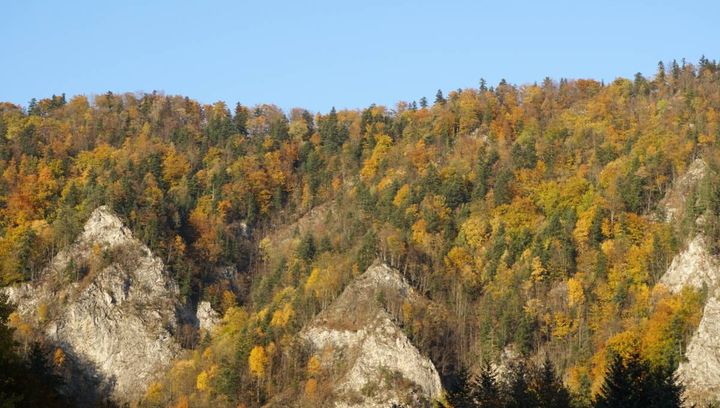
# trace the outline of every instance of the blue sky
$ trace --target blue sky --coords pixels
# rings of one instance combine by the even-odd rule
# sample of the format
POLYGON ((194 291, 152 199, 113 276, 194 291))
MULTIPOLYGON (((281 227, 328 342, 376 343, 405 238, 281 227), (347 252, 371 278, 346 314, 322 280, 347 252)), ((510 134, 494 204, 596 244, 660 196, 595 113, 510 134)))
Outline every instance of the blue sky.
POLYGON ((360 108, 375 103, 392 106, 399 100, 432 99, 437 89, 447 90, 476 86, 482 76, 495 85, 502 77, 513 83, 531 83, 549 77, 612 79, 640 72, 653 75, 658 61, 685 58, 693 63, 703 54, 712 59, 720 58, 720 2, 714 1, 436 1, 214 1, 62 1, 4 0, 0 13, 0 100, 26 105, 30 98, 63 93, 67 95, 161 90, 168 94, 184 94, 207 104, 221 99, 231 104, 274 103, 286 110, 298 106, 323 112, 332 108, 360 108))

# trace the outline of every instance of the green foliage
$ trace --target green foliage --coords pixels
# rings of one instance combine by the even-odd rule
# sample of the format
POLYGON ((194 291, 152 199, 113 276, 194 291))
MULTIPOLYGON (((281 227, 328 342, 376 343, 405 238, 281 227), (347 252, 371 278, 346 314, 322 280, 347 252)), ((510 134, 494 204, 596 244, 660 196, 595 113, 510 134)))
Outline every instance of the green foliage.
POLYGON ((311 262, 315 258, 317 251, 314 235, 310 234, 306 234, 301 240, 297 250, 297 256, 301 259, 307 262, 311 262))
POLYGON ((671 370, 654 370, 634 352, 625 358, 616 355, 612 357, 612 362, 605 376, 605 380, 598 396, 593 405, 598 408, 633 407, 681 407, 683 402, 683 387, 678 384, 671 370))
POLYGON ((538 406, 538 402, 537 397, 531 388, 528 382, 530 375, 524 362, 521 361, 514 364, 511 368, 507 388, 507 394, 506 407, 509 408, 534 407, 538 406))
POLYGON ((449 381, 446 379, 445 386, 447 393, 447 401, 454 407, 467 407, 469 408, 475 406, 475 402, 472 388, 470 375, 465 367, 462 367, 456 371, 449 381))
MULTIPOLYGON (((380 106, 313 115, 299 108, 287 115, 273 105, 203 105, 186 97, 151 94, 102 94, 90 99, 56 97, 36 100, 27 111, 11 104, 0 104, 0 280, 5 284, 35 279, 54 255, 74 240, 93 208, 108 204, 168 266, 190 304, 206 296, 217 303, 227 289, 248 314, 231 333, 205 340, 201 348, 219 353, 230 344, 233 356, 199 357, 193 366, 209 375, 213 363, 219 367, 207 394, 176 389, 198 406, 256 401, 259 393, 271 398, 286 389, 300 389, 307 379, 289 368, 302 367, 303 353, 289 354, 295 334, 354 277, 380 256, 398 268, 435 305, 427 311, 409 310, 403 328, 446 377, 463 361, 472 361, 478 350, 495 356, 510 344, 527 357, 545 350, 562 368, 571 393, 586 401, 602 379, 590 368, 616 334, 631 333, 651 345, 642 349, 655 366, 676 361, 696 324, 701 302, 681 302, 682 297, 652 290, 683 240, 698 230, 720 243, 720 197, 715 168, 720 104, 720 72, 704 59, 698 66, 673 64, 655 78, 637 77, 605 84, 591 80, 563 80, 523 86, 508 83, 436 94, 435 103, 400 104, 393 110, 380 106), (685 221, 668 226, 655 217, 662 196, 696 157, 702 157, 713 169, 688 203, 685 221), (247 358, 254 345, 277 349, 268 363, 273 369, 261 385, 247 374, 247 358), (290 316, 285 324, 270 324, 277 310, 290 316), (316 282, 311 291, 303 287, 314 272, 316 282), (659 305, 674 305, 667 314, 659 305), (314 220, 316 210, 328 215, 314 220)), ((522 380, 534 388, 532 376, 522 380)))
POLYGON ((497 379, 497 375, 488 362, 484 363, 478 376, 474 378, 470 378, 466 370, 462 368, 446 381, 447 399, 452 407, 463 408, 509 408, 514 407, 537 408, 567 408, 571 407, 569 393, 558 377, 551 362, 547 360, 540 366, 529 365, 522 361, 517 361, 509 366, 506 377, 502 382, 497 379))
POLYGON ((475 403, 477 407, 488 408, 504 408, 504 402, 501 387, 496 378, 496 374, 489 362, 486 361, 482 366, 481 371, 479 375, 473 384, 472 395, 475 403))
POLYGON ((38 342, 32 344, 29 355, 25 358, 19 354, 13 336, 14 331, 8 324, 8 319, 12 310, 4 295, 0 295, 0 407, 6 408, 19 407, 70 407, 74 404, 57 391, 62 384, 62 379, 57 375, 49 362, 45 351, 38 342))
POLYGON ((509 169, 502 169, 497 176, 494 187, 494 202, 496 206, 510 203, 512 199, 511 183, 513 179, 513 172, 509 169))
POLYGON ((539 408, 569 408, 571 404, 570 396, 562 381, 558 376, 552 363, 548 358, 542 364, 536 371, 532 383, 532 389, 536 392, 537 403, 539 408))

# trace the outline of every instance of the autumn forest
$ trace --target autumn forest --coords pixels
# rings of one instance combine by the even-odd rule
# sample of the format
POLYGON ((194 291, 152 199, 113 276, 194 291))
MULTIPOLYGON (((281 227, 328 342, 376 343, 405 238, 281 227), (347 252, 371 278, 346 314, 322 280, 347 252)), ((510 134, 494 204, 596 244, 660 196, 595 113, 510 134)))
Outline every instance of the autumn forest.
MULTIPOLYGON (((334 378, 300 340, 298 333, 369 266, 381 261, 393 268, 427 301, 421 306, 402 303, 393 317, 406 336, 437 368, 445 393, 435 404, 448 407, 574 406, 680 406, 682 387, 675 373, 700 322, 708 291, 689 287, 676 292, 659 282, 674 258, 697 233, 709 238, 711 254, 720 254, 720 65, 702 57, 696 64, 672 61, 658 64, 657 73, 604 83, 590 79, 548 79, 533 84, 485 83, 390 106, 316 113, 298 107, 286 113, 274 105, 202 104, 190 98, 158 92, 41 97, 25 106, 0 103, 0 285, 9 287, 39 280, 50 261, 77 238, 94 209, 106 205, 163 263, 189 309, 207 300, 221 319, 209 334, 186 322, 175 333, 183 349, 161 376, 152 381, 137 405, 187 407, 282 406, 291 400, 302 406, 326 406, 334 378), (708 165, 704 177, 686 193, 668 223, 668 193, 698 158, 708 165), (612 397, 624 387, 646 388, 637 405, 625 405, 612 397), (501 376, 498 363, 513 359, 501 376)), ((3 300, 0 330, 0 372, 18 373, 0 383, 0 395, 22 406, 39 397, 46 406, 69 404, 68 397, 52 389, 54 381, 62 381, 64 356, 3 300), (42 397, 30 395, 38 387, 46 387, 42 397)), ((124 254, 97 251, 89 265, 67 270, 61 285, 87 285, 95 273, 124 254)))

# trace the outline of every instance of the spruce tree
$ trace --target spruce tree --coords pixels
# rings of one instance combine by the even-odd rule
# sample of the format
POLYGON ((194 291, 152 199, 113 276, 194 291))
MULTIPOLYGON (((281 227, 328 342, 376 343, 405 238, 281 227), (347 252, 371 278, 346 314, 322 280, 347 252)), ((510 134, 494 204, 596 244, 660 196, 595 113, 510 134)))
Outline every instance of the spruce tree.
POLYGON ((442 104, 446 103, 446 100, 443 95, 442 90, 438 89, 435 99, 435 104, 442 104))
POLYGON ((448 391, 447 398, 452 407, 457 408, 472 408, 476 406, 474 402, 471 387, 472 382, 468 371, 465 367, 461 367, 451 377, 447 385, 448 391))
POLYGON ((633 358, 625 364, 620 356, 615 355, 605 375, 605 378, 599 394, 594 404, 594 408, 639 407, 639 394, 642 390, 634 390, 637 382, 631 371, 635 372, 638 362, 633 358))
POLYGON ((484 408, 500 408, 504 407, 500 388, 496 378, 496 375, 492 367, 488 361, 483 366, 479 376, 473 383, 473 390, 472 395, 477 407, 484 408))
POLYGON ((543 408, 570 408, 570 396, 567 390, 557 376, 555 369, 548 357, 537 370, 534 377, 532 386, 537 397, 538 407, 543 408))
POLYGON ((310 233, 309 233, 303 237, 298 247, 297 252, 299 258, 304 260, 307 262, 311 262, 315 258, 316 252, 316 248, 314 236, 310 233))
POLYGON ((684 390, 684 386, 680 383, 672 369, 666 368, 659 368, 651 371, 650 382, 648 386, 648 395, 652 407, 659 408, 677 408, 683 406, 684 400, 683 396, 684 390))
POLYGON ((525 362, 518 362, 511 367, 511 369, 507 392, 508 391, 506 407, 509 408, 529 408, 538 407, 538 402, 533 390, 529 387, 528 380, 529 375, 525 362))
POLYGON ((642 360, 638 352, 633 352, 624 360, 618 356, 614 356, 605 377, 605 381, 594 404, 595 408, 622 408, 659 407, 680 407, 682 402, 682 387, 677 385, 673 376, 664 371, 651 370, 648 364, 642 360))

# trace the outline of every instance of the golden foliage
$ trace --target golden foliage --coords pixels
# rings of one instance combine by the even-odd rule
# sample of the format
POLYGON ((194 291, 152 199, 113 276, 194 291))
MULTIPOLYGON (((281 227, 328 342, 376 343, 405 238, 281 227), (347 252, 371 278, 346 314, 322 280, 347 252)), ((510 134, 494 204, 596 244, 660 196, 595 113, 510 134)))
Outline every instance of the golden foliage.
POLYGON ((172 404, 172 408, 189 408, 190 406, 189 398, 185 395, 181 395, 177 400, 177 401, 173 406, 172 404))
POLYGON ((282 308, 275 311, 272 316, 271 322, 271 326, 276 327, 285 327, 293 316, 294 312, 292 305, 290 303, 286 303, 282 308))
POLYGON ((568 290, 568 305, 571 307, 583 305, 585 301, 585 297, 581 279, 581 276, 574 276, 568 280, 567 284, 568 290))
POLYGON ((315 395, 317 391, 317 380, 313 378, 311 378, 306 381, 304 389, 305 396, 309 398, 313 398, 315 395))
POLYGON ((411 190, 410 191, 410 187, 408 184, 404 184, 397 192, 393 200, 393 204, 397 207, 402 207, 409 195, 411 190))
POLYGON ((56 347, 56 348, 53 354, 53 360, 52 360, 55 367, 60 368, 64 366, 66 358, 65 353, 60 347, 56 347))
POLYGON ((161 405, 164 398, 164 386, 161 382, 155 381, 148 386, 143 399, 146 404, 155 405, 161 405))
POLYGON ((486 219, 481 216, 471 216, 462 224, 461 229, 462 236, 463 236, 466 243, 472 248, 476 250, 481 248, 487 238, 488 225, 486 219))
POLYGON ((307 371, 308 375, 313 376, 317 375, 320 373, 321 367, 321 363, 318 357, 317 357, 313 355, 308 360, 307 367, 307 371))
POLYGON ((536 256, 537 257, 533 257, 531 265, 531 276, 534 282, 541 282, 546 279, 548 275, 547 270, 543 266, 540 258, 536 256))
POLYGON ((266 372, 267 367, 269 362, 269 357, 264 346, 258 345, 251 350, 248 360, 249 367, 250 373, 254 376, 259 379, 265 378, 266 372))
POLYGON ((375 176, 378 169, 384 160, 392 145, 392 140, 389 135, 381 134, 375 136, 376 140, 376 144, 370 157, 365 161, 361 170, 360 171, 360 175, 363 180, 370 180, 375 176))

